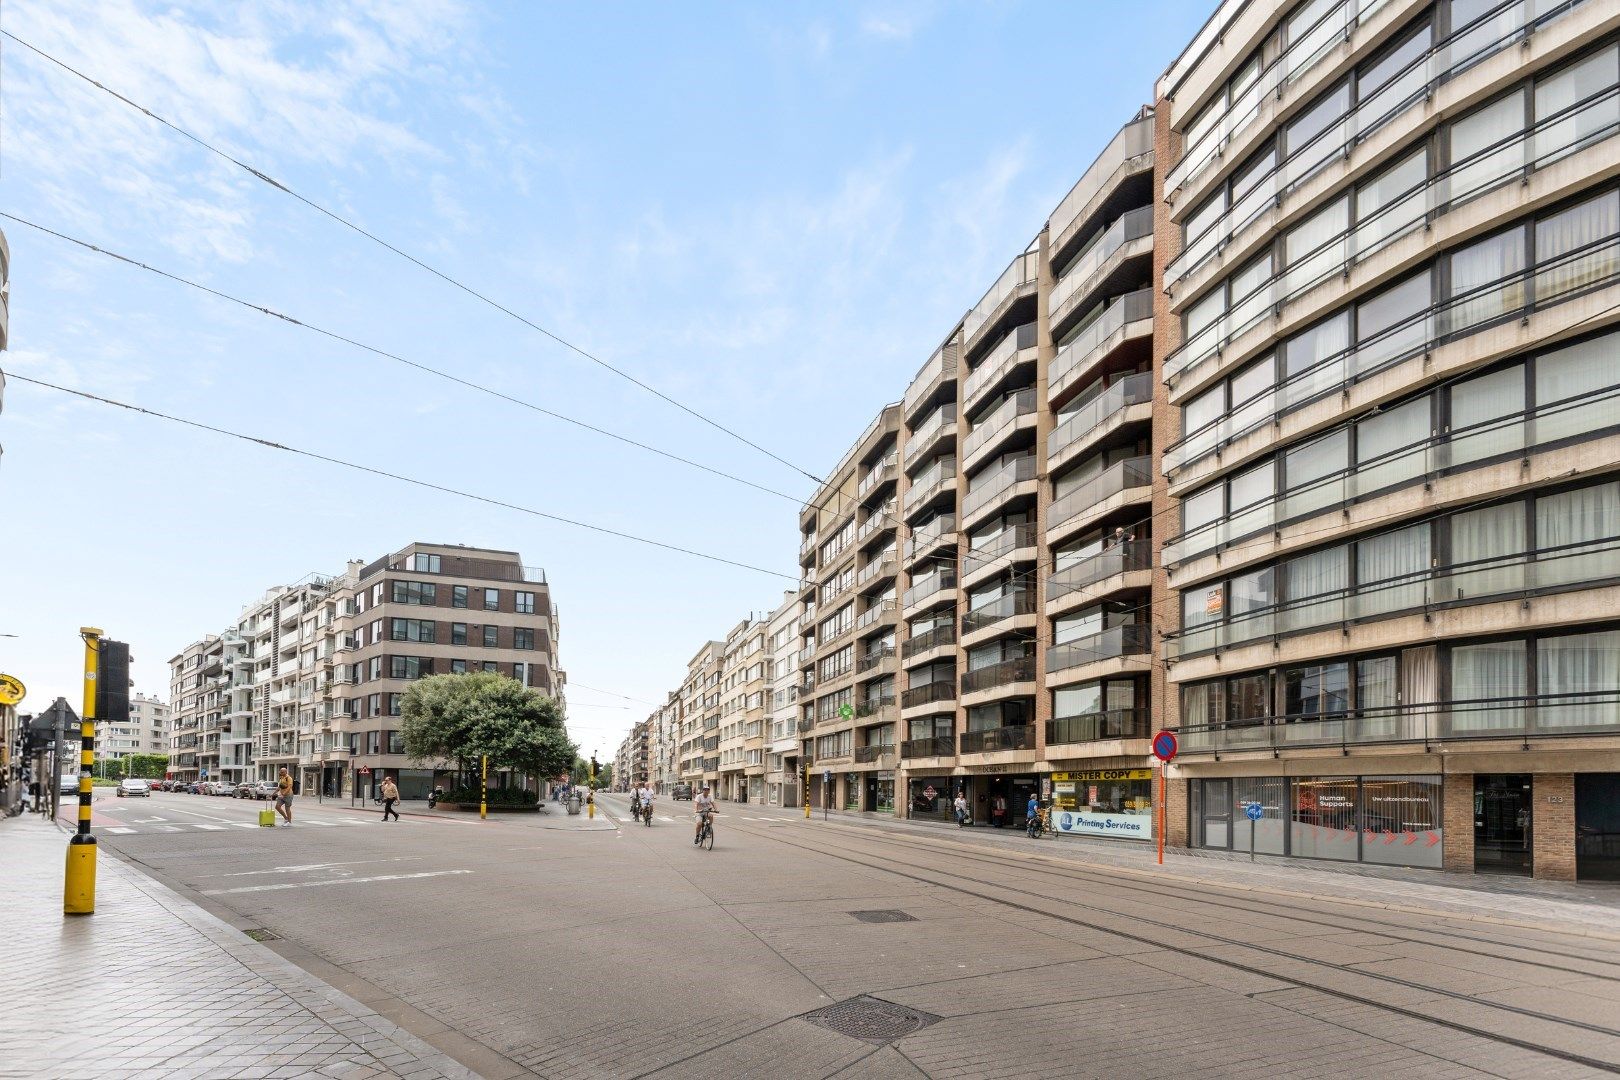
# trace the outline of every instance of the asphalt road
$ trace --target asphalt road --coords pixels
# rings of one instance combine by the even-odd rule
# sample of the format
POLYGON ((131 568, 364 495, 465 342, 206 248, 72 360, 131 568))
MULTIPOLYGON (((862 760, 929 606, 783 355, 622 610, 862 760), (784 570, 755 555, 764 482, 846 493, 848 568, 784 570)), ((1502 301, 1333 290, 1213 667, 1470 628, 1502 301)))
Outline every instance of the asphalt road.
POLYGON ((964 842, 951 833, 805 821, 794 812, 723 805, 713 852, 693 848, 689 804, 660 801, 652 828, 629 822, 622 798, 603 797, 601 818, 420 816, 383 824, 376 813, 298 800, 293 829, 246 825, 265 804, 161 793, 148 800, 100 800, 96 810, 101 842, 242 928, 274 935, 269 945, 487 1076, 1066 1076, 1131 1077, 1194 1073, 1241 1076, 1590 1076, 1620 1073, 1620 939, 1550 922, 1543 928, 1161 879, 1066 862, 1062 844, 1023 847, 964 842), (866 1026, 849 1035, 803 1018, 806 1013, 865 995, 850 1011, 866 1026))

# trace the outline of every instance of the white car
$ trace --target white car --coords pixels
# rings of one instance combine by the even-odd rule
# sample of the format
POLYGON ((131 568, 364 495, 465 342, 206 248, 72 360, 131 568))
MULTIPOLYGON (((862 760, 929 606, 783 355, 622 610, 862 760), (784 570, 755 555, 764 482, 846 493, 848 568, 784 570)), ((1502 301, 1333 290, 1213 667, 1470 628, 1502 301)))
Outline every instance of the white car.
POLYGON ((137 778, 125 778, 119 782, 116 792, 118 797, 137 796, 150 797, 151 786, 148 780, 137 778))

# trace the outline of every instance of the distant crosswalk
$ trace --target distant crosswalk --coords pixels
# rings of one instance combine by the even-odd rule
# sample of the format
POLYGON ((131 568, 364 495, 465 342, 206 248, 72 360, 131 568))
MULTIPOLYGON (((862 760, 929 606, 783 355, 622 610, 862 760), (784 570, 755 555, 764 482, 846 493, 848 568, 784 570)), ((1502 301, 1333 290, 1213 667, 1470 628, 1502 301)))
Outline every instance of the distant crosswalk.
MULTIPOLYGON (((260 829, 256 821, 237 821, 220 823, 191 821, 180 821, 158 818, 153 818, 129 825, 109 826, 98 827, 96 831, 106 834, 119 836, 200 831, 228 831, 232 829, 260 829)), ((376 826, 379 821, 367 819, 339 819, 329 820, 313 818, 296 820, 295 828, 310 828, 319 829, 337 827, 376 826)))

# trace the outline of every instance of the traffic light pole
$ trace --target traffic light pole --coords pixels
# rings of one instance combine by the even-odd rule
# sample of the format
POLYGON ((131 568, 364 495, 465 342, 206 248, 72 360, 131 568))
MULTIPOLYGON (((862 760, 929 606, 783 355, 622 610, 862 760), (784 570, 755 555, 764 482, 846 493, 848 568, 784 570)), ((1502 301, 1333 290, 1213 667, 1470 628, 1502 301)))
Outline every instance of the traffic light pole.
POLYGON ((812 810, 810 792, 811 762, 807 754, 804 760, 803 775, 803 800, 805 817, 808 821, 812 816, 812 810))
POLYGON ((81 717, 80 784, 77 831, 70 841, 67 853, 64 886, 64 915, 94 914, 96 875, 96 842, 91 833, 91 803, 97 687, 100 665, 100 644, 102 630, 86 627, 80 630, 85 646, 83 686, 83 712, 81 717))
POLYGON ((589 781, 590 795, 588 802, 588 819, 593 820, 595 812, 594 797, 596 786, 597 769, 598 767, 596 758, 593 753, 590 763, 591 768, 589 781))

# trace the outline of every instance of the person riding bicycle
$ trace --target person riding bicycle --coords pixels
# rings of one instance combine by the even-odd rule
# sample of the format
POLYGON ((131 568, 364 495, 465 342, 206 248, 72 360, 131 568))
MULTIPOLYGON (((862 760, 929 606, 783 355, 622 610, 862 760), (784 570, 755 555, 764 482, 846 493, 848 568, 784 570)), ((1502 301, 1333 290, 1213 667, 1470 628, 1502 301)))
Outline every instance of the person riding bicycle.
POLYGON ((632 797, 639 810, 639 816, 650 819, 652 811, 653 792, 649 784, 644 781, 632 792, 632 797))
POLYGON ((1029 797, 1026 809, 1026 832, 1029 837, 1033 838, 1042 824, 1040 803, 1037 795, 1032 792, 1029 797))
POLYGON ((706 784, 694 799, 694 810, 696 821, 694 844, 698 843, 702 836, 703 827, 708 818, 715 810, 716 804, 710 793, 710 789, 706 784))

